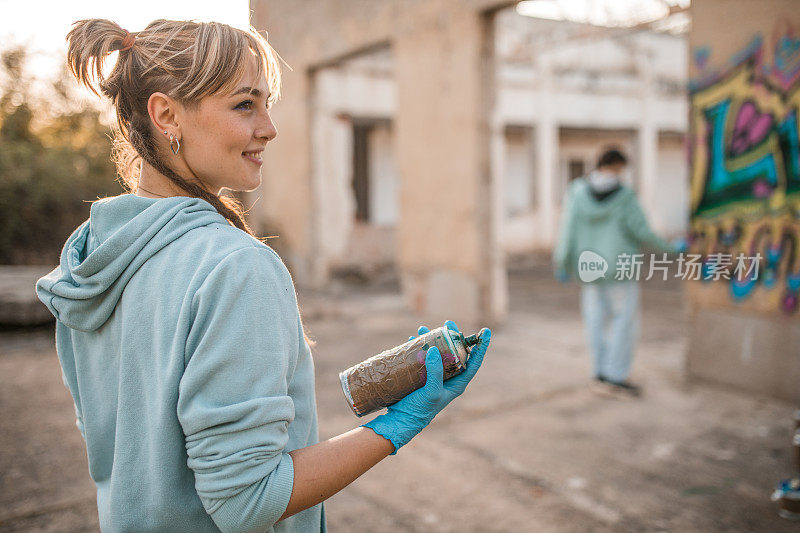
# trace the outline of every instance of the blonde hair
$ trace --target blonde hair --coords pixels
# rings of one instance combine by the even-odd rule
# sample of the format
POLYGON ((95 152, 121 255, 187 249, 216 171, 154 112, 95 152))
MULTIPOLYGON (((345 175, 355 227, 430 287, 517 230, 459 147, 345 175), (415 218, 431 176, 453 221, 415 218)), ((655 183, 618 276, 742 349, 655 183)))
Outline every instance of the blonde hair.
POLYGON ((147 105, 150 96, 155 92, 162 92, 190 108, 196 106, 203 97, 218 93, 231 91, 245 74, 250 53, 257 58, 258 77, 265 73, 272 102, 280 96, 280 67, 277 55, 264 37, 251 27, 245 30, 214 22, 154 20, 143 31, 129 34, 135 37, 132 48, 124 49, 132 40, 127 31, 114 22, 104 19, 89 19, 75 22, 67 36, 68 46, 67 59, 69 68, 78 80, 96 94, 108 97, 115 107, 117 119, 113 158, 123 185, 132 191, 137 185, 142 161, 146 162, 189 194, 208 201, 235 226, 255 236, 245 221, 241 204, 233 198, 217 196, 198 185, 183 178, 159 157, 147 105), (109 53, 120 50, 115 66, 107 77, 103 75, 103 64, 109 53))

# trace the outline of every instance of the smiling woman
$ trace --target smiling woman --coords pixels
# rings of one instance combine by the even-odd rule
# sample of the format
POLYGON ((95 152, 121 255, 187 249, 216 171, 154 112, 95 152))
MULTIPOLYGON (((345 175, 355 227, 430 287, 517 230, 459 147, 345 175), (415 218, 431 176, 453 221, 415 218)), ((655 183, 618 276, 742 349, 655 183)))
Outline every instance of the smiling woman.
POLYGON ((60 265, 37 282, 37 295, 56 317, 56 347, 66 383, 74 399, 78 427, 86 441, 90 473, 96 484, 99 517, 102 531, 266 531, 303 533, 326 530, 322 502, 407 443, 465 388, 479 368, 492 333, 484 330, 463 372, 444 384, 442 356, 435 346, 424 352, 426 383, 365 425, 319 443, 312 354, 303 329, 291 276, 279 257, 252 233, 236 206, 218 196, 221 189, 250 190, 259 186, 263 149, 277 133, 268 112, 280 89, 277 56, 260 35, 221 24, 157 20, 135 36, 108 20, 77 21, 69 34, 68 64, 79 81, 113 99, 119 123, 117 162, 124 181, 135 192, 93 201, 89 218, 74 231, 63 248, 60 265), (111 51, 120 51, 109 77, 102 76, 102 62, 111 51))
POLYGON ((101 19, 76 21, 68 35, 68 64, 78 80, 94 92, 110 98, 116 110, 118 127, 115 137, 115 158, 121 179, 129 189, 145 196, 188 195, 205 199, 233 224, 253 235, 242 215, 241 206, 231 198, 219 196, 221 189, 252 190, 260 184, 260 153, 276 133, 268 114, 268 108, 280 95, 280 70, 277 55, 264 38, 252 28, 248 31, 217 23, 156 20, 139 33, 129 33, 114 22, 101 19), (103 74, 103 62, 112 51, 120 51, 117 61, 107 78, 103 74))

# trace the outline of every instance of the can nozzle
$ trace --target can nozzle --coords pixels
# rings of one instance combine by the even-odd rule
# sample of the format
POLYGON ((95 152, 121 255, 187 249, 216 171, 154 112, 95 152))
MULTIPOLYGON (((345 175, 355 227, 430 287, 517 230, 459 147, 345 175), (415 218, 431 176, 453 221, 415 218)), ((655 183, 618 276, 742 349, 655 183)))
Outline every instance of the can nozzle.
POLYGON ((477 334, 473 334, 466 337, 465 338, 465 343, 467 347, 471 347, 479 343, 480 340, 477 334))

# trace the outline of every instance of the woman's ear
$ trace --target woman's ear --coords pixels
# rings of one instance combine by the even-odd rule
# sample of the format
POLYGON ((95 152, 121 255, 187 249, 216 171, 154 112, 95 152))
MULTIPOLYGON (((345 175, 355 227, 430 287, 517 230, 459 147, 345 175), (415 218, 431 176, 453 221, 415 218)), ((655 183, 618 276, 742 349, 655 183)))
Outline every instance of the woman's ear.
POLYGON ((180 128, 178 122, 179 104, 174 99, 163 93, 159 92, 153 92, 148 100, 147 109, 152 123, 158 131, 176 137, 180 140, 180 128))

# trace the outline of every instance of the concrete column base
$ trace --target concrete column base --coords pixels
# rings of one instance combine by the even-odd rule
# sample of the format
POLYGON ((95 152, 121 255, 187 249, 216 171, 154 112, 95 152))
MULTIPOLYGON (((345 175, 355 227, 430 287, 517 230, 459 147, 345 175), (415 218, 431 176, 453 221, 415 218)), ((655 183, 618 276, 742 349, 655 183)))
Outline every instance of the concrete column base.
POLYGON ((686 361, 686 374, 691 379, 730 385, 756 393, 800 403, 800 323, 793 319, 773 316, 760 316, 735 310, 697 309, 691 322, 689 345, 686 361))
POLYGON ((38 279, 53 270, 57 265, 30 266, 5 266, 0 266, 0 325, 7 326, 34 326, 53 322, 54 318, 47 307, 38 299, 35 289, 35 285, 38 279))
POLYGON ((480 288, 477 280, 456 271, 440 269, 434 269, 428 274, 401 274, 401 280, 402 288, 407 306, 420 315, 423 321, 431 327, 442 325, 446 319, 455 320, 461 330, 472 329, 484 318, 480 306, 480 288))

